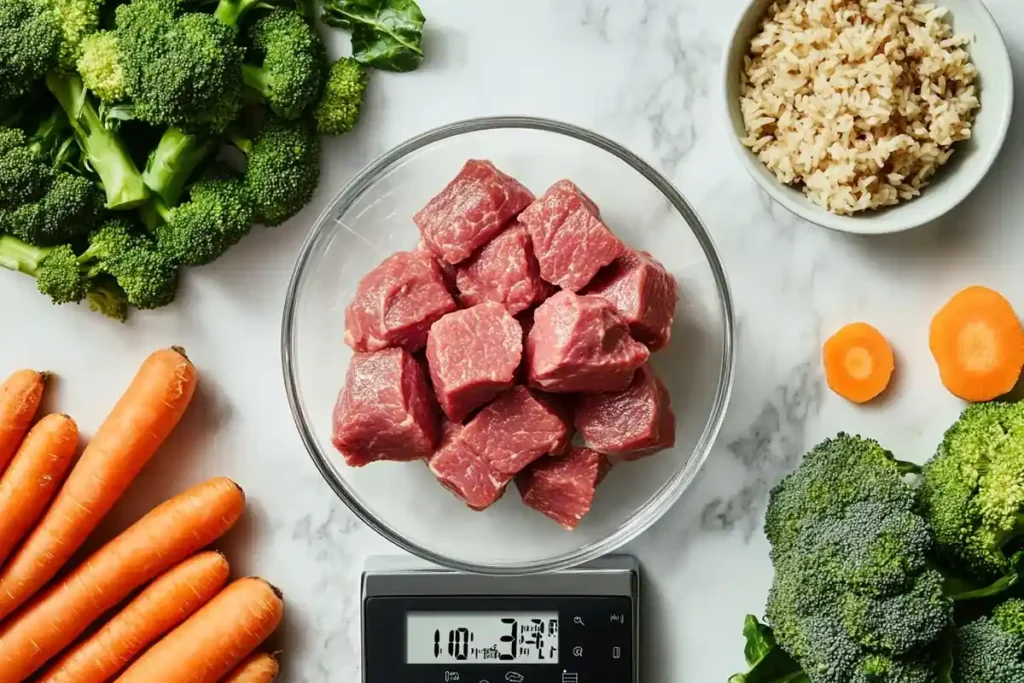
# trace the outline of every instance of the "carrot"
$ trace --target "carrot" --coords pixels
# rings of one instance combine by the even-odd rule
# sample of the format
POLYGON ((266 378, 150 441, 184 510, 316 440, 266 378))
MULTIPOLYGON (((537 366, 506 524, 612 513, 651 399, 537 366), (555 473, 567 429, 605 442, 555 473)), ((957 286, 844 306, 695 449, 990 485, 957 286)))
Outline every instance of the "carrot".
POLYGON ((864 403, 873 399, 883 392, 889 384, 894 368, 894 357, 892 349, 885 337, 875 328, 867 323, 857 322, 843 327, 824 342, 822 354, 827 383, 834 392, 855 403, 864 403))
POLYGON ((43 393, 46 374, 31 370, 19 370, 10 376, 0 387, 0 473, 4 469, 16 451, 29 428, 39 406, 43 393))
POLYGON ((77 424, 68 415, 52 414, 41 419, 29 432, 7 470, 0 479, 0 562, 2 562, 42 515, 60 484, 76 451, 78 440, 77 424))
POLYGON ((991 400, 1010 392, 1018 382, 1024 362, 1024 331, 1010 303, 999 293, 983 286, 971 286, 957 293, 932 318, 928 344, 938 366, 942 383, 953 395, 968 401, 978 402, 991 400))
POLYGON ((136 655, 186 619, 219 592, 228 579, 229 565, 224 556, 217 552, 207 551, 191 557, 156 579, 124 608, 93 635, 76 645, 39 679, 37 683, 105 683, 127 666, 136 655))
POLYGON ((262 579, 253 577, 236 580, 195 614, 143 654, 117 679, 117 683, 214 683, 230 672, 268 637, 280 622, 283 615, 283 601, 279 591, 262 579))
POLYGON ((7 617, 52 579, 100 522, 179 421, 193 394, 196 383, 196 369, 178 349, 165 349, 153 353, 143 364, 133 381, 88 446, 44 517, 0 573, 0 621, 7 617))
POLYGON ((272 654, 257 652, 250 656, 226 677, 220 683, 272 683, 276 678, 279 672, 279 665, 276 659, 272 654))
POLYGON ((98 618, 142 585, 221 536, 239 519, 244 508, 244 493, 231 479, 216 478, 187 490, 155 508, 125 531, 102 547, 0 628, 0 683, 16 683, 21 681, 70 644, 98 618))

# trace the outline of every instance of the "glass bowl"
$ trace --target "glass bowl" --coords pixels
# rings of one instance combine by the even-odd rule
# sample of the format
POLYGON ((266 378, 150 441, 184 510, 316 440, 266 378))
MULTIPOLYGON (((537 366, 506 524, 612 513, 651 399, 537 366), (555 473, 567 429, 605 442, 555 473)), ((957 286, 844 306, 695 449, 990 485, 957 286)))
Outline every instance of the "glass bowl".
POLYGON ((509 117, 477 119, 450 124, 407 141, 370 164, 341 191, 318 220, 301 249, 287 293, 282 328, 282 357, 287 395, 302 440, 327 483, 362 521, 398 546, 429 561, 458 570, 494 574, 525 574, 564 569, 616 550, 656 522, 689 487, 707 457, 722 422, 731 389, 734 361, 734 312, 725 274, 709 234, 683 196, 657 171, 620 145, 586 130, 555 121, 509 117), (393 251, 414 249, 420 237, 411 217, 454 176, 468 158, 487 158, 539 194, 559 178, 571 178, 597 202, 609 226, 630 246, 652 252, 678 280, 680 293, 671 344, 652 356, 652 365, 668 387, 677 419, 676 447, 614 468, 597 491, 592 510, 572 533, 521 503, 514 484, 499 502, 484 512, 474 512, 439 485, 423 463, 377 462, 362 468, 348 468, 331 444, 332 410, 353 352, 343 343, 344 311, 362 277, 393 251))

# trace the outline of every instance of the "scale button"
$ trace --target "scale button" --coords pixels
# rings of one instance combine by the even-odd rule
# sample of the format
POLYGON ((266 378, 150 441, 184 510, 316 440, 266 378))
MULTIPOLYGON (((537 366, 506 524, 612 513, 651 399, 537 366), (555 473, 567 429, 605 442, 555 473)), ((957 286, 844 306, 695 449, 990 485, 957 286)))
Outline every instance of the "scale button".
POLYGON ((575 657, 579 658, 583 656, 584 651, 582 646, 575 646, 572 652, 574 657, 575 657))
POLYGON ((617 660, 621 658, 621 648, 618 646, 614 646, 612 649, 612 658, 617 660))
POLYGON ((578 625, 583 626, 585 625, 582 617, 581 616, 577 616, 573 618, 573 623, 578 625))
POLYGON ((445 683, 452 683, 460 681, 460 674, 455 671, 446 671, 444 675, 444 679, 445 683))
POLYGON ((577 673, 572 673, 563 671, 561 681, 561 683, 579 683, 579 677, 577 673))
POLYGON ((505 681, 512 683, 523 683, 524 679, 523 675, 517 672, 510 671, 505 674, 505 681))
POLYGON ((612 623, 625 624, 625 618, 624 614, 619 613, 615 614, 610 614, 610 622, 612 623))

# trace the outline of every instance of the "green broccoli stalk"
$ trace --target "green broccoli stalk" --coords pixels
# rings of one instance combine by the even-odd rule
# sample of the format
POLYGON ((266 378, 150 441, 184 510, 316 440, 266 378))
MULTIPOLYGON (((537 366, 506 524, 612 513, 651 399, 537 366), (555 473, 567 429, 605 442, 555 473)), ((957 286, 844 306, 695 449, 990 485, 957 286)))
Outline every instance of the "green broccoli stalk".
POLYGON ((58 53, 61 43, 61 29, 57 15, 45 5, 35 0, 4 0, 0 5, 0 101, 14 99, 33 90, 45 73, 56 66, 58 53))
POLYGON ((231 136, 232 141, 247 157, 245 182, 254 200, 257 220, 267 226, 277 226, 300 211, 312 198, 320 177, 320 139, 309 121, 303 120, 291 122, 271 117, 264 124, 256 136, 251 140, 235 135, 231 136))
POLYGON ((165 131, 156 147, 149 157, 143 175, 144 182, 155 195, 167 206, 173 207, 178 203, 188 181, 196 171, 220 146, 220 138, 199 134, 189 133, 173 127, 165 131))
POLYGON ((189 201, 170 208, 157 201, 154 206, 162 222, 152 228, 162 252, 183 265, 198 266, 210 263, 218 258, 250 232, 254 217, 254 202, 247 185, 239 179, 214 175, 200 180, 189 188, 189 201))
POLYGON ((87 162, 99 177, 105 191, 108 208, 118 210, 134 208, 146 202, 149 193, 135 164, 119 135, 105 126, 77 75, 63 75, 51 72, 46 75, 46 84, 66 113, 87 162))
POLYGON ((62 245, 55 247, 37 247, 9 235, 0 235, 0 267, 23 273, 35 278, 40 292, 50 297, 54 304, 76 303, 85 298, 88 288, 88 280, 81 272, 76 256, 70 246, 62 245))
POLYGON ((1024 478, 1024 402, 975 404, 968 407, 954 425, 947 431, 935 457, 925 465, 919 497, 922 513, 932 526, 938 547, 946 561, 972 579, 984 582, 1014 579, 1021 568, 1020 546, 1024 536, 1024 478))
POLYGON ((360 63, 351 58, 341 58, 331 66, 321 98, 313 113, 318 132, 323 135, 336 136, 346 133, 354 127, 359 120, 368 80, 368 72, 360 63))
POLYGON ((261 60, 258 64, 245 63, 242 68, 243 79, 248 89, 257 98, 266 102, 276 115, 286 119, 296 119, 303 115, 320 95, 323 77, 327 64, 326 52, 319 36, 300 14, 290 10, 278 9, 260 18, 250 29, 250 40, 254 53, 261 60))
POLYGON ((956 633, 954 647, 953 682, 958 683, 1007 683, 1024 681, 1024 600, 1012 599, 996 607, 991 617, 985 617, 961 627, 956 633))
POLYGON ((298 13, 307 19, 311 19, 314 13, 315 3, 311 0, 219 0, 213 15, 225 25, 237 30, 246 20, 251 13, 258 10, 271 10, 281 7, 293 6, 298 13))

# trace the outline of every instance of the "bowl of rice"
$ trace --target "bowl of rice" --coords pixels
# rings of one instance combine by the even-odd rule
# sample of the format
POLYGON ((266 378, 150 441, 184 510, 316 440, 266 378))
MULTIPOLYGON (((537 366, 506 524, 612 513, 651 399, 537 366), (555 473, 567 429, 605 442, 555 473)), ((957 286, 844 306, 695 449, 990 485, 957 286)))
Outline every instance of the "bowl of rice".
POLYGON ((1013 80, 1008 52, 997 25, 981 0, 940 0, 941 5, 909 0, 751 0, 737 23, 723 66, 726 100, 734 145, 746 170, 771 197, 798 216, 825 227, 852 233, 875 234, 905 230, 939 219, 969 195, 991 167, 1005 140, 1012 114, 1013 80))

